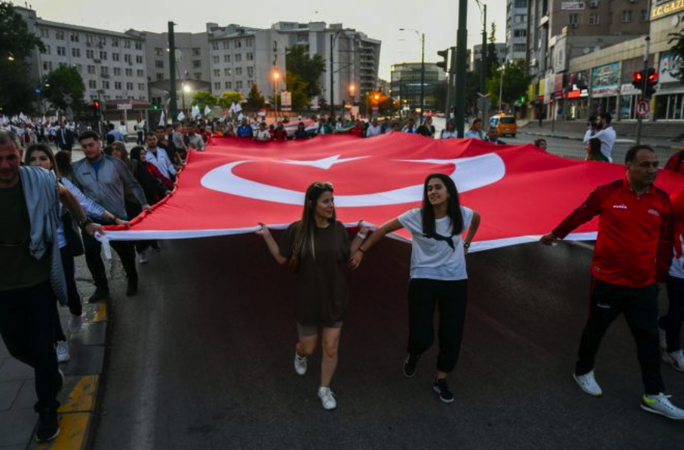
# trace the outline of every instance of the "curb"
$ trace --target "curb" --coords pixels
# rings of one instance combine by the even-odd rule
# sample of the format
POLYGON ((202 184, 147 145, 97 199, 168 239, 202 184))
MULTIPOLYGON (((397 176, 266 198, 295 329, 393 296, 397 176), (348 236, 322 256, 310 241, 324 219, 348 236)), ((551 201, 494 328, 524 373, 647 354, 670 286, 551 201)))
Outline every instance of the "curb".
MULTIPOLYGON (((31 437, 31 442, 27 445, 27 450, 83 450, 90 447, 95 421, 95 413, 99 405, 100 395, 102 391, 102 373, 85 375, 66 375, 65 384, 58 397, 61 405, 58 411, 61 431, 58 437, 53 441, 39 444, 35 440, 35 433, 31 437)), ((101 325, 104 329, 104 335, 107 335, 108 312, 106 302, 93 304, 94 308, 87 310, 84 320, 84 327, 101 325)), ((102 351, 106 351, 106 342, 91 346, 83 345, 87 352, 88 347, 102 347, 102 351)))
MULTIPOLYGON (((557 135, 541 133, 526 131, 520 131, 520 133, 532 136, 536 136, 544 138, 550 138, 568 140, 583 142, 583 138, 579 137, 563 135, 557 135)), ((672 146, 661 144, 656 144, 651 147, 659 149, 666 150, 670 150, 674 152, 684 150, 684 146, 672 146)))

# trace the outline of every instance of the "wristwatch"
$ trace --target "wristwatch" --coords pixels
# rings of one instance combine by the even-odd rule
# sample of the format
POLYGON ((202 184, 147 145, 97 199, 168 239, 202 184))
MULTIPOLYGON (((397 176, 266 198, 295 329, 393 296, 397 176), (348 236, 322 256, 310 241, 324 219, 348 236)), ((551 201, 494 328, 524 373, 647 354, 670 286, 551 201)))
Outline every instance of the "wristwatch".
POLYGON ((84 228, 89 224, 93 223, 91 219, 90 221, 90 218, 86 217, 86 219, 82 222, 79 223, 79 227, 82 229, 86 229, 84 228))
POLYGON ((466 242, 464 242, 463 245, 465 249, 468 249, 470 247, 470 243, 466 242))

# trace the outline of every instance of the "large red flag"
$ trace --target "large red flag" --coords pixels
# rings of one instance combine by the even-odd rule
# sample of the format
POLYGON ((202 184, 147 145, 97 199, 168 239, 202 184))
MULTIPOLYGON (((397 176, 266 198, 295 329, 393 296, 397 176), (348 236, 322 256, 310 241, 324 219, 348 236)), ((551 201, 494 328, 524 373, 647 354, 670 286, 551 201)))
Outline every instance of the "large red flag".
MULTIPOLYGON (((554 227, 586 198, 596 186, 625 177, 624 165, 571 160, 551 155, 532 146, 498 146, 477 140, 435 140, 403 133, 393 133, 369 139, 342 135, 322 136, 309 140, 266 143, 226 138, 215 138, 204 153, 192 152, 173 195, 153 210, 135 220, 130 230, 108 230, 107 238, 113 240, 192 238, 252 232, 258 229, 258 221, 281 229, 301 216, 304 192, 312 181, 329 181, 333 183, 338 219, 351 227, 360 221, 377 226, 421 204, 423 180, 430 173, 439 172, 451 175, 459 188, 462 204, 480 212, 482 223, 471 250, 480 250, 534 241, 554 227)), ((669 192, 684 186, 684 176, 670 171, 660 171, 657 185, 669 192)), ((567 239, 594 239, 597 231, 596 219, 575 230, 567 239)), ((410 235, 402 229, 396 237, 410 239, 410 235)))

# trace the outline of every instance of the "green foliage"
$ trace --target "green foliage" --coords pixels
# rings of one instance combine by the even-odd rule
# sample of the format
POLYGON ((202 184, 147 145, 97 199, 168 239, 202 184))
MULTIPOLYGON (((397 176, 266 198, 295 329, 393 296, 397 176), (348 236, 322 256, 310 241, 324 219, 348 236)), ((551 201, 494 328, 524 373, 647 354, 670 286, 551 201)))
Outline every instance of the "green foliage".
POLYGON ((69 106, 75 111, 79 111, 83 109, 83 101, 85 90, 85 86, 79 72, 75 67, 68 66, 64 66, 56 69, 49 73, 45 78, 44 88, 42 92, 43 97, 59 109, 64 110, 69 106), (72 100, 71 105, 65 100, 70 96, 72 100))
POLYGON ((218 101, 217 97, 211 93, 207 91, 200 91, 192 95, 191 106, 196 106, 202 111, 207 107, 212 108, 217 105, 218 101))
POLYGON ((218 105, 222 107, 223 109, 227 109, 231 107, 233 103, 240 104, 242 101, 242 94, 238 92, 230 92, 226 91, 219 96, 217 100, 218 105))
MULTIPOLYGON (((308 104, 313 97, 320 95, 322 91, 320 83, 320 77, 326 71, 325 66, 325 61, 320 54, 315 54, 312 58, 308 52, 307 46, 303 45, 296 45, 287 49, 286 56, 286 84, 289 75, 292 82, 302 83, 301 89, 306 97, 306 102, 303 104, 308 104)), ((287 87, 288 91, 293 92, 293 88, 288 83, 287 87)), ((298 90, 301 86, 295 86, 298 90)), ((293 95, 293 104, 294 102, 294 93, 293 95)))
MULTIPOLYGON (((503 103, 511 105, 520 99, 527 92, 531 78, 526 73, 525 60, 519 59, 506 64, 503 75, 503 90, 502 95, 503 99, 503 103)), ((488 81, 487 86, 492 105, 498 105, 499 101, 500 74, 497 70, 488 81)))
POLYGON ((467 106, 474 107, 477 105, 478 96, 478 92, 480 92, 480 75, 478 71, 468 71, 466 74, 466 82, 465 101, 467 106))
POLYGON ((311 99, 308 95, 306 91, 307 86, 300 77, 290 72, 288 72, 285 77, 287 89, 291 94, 292 106, 292 110, 295 111, 308 108, 311 99))
POLYGON ((487 55, 486 62, 484 66, 486 70, 485 77, 488 78, 494 76, 494 74, 498 74, 499 62, 499 57, 496 48, 495 44, 496 40, 496 32, 497 28, 495 23, 493 21, 491 24, 491 28, 488 40, 489 40, 489 44, 487 46, 487 55))
POLYGON ((29 31, 24 19, 15 9, 11 3, 0 1, 0 110, 5 114, 15 114, 20 112, 29 113, 33 112, 34 108, 36 82, 30 80, 29 72, 30 67, 26 60, 36 48, 43 50, 44 46, 41 40, 29 31))
POLYGON ((675 72, 672 73, 672 76, 679 79, 684 84, 684 29, 678 33, 671 33, 667 36, 670 38, 668 42, 670 44, 674 44, 670 50, 675 58, 679 60, 679 69, 675 72))
POLYGON ((255 111, 264 108, 265 104, 265 99, 255 83, 253 83, 248 94, 245 106, 245 109, 252 111, 255 111))

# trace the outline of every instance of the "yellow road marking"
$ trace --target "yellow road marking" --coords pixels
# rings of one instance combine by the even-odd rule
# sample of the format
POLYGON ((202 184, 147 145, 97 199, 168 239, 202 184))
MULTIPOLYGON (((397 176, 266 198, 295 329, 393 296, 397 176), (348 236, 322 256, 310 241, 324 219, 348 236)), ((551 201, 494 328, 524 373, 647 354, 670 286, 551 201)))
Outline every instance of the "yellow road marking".
POLYGON ((89 412, 94 411, 95 402, 99 383, 99 375, 93 375, 91 376, 82 376, 75 386, 71 391, 68 398, 64 403, 59 410, 60 413, 89 412))
POLYGON ((107 321, 107 306, 105 303, 101 302, 97 304, 97 309, 96 311, 92 322, 95 323, 104 322, 102 321, 107 321))

